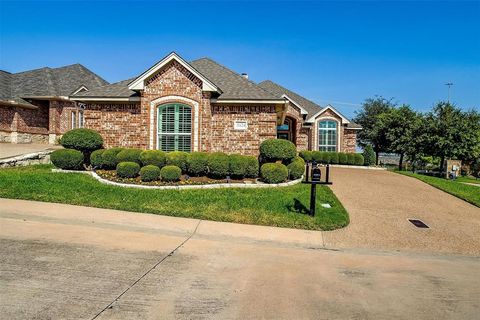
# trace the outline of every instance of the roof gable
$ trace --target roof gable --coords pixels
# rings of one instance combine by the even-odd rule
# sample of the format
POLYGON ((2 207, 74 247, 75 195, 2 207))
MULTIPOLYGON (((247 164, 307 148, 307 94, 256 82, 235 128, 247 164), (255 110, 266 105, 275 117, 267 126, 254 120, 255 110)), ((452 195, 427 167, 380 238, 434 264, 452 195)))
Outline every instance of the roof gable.
POLYGON ((322 114, 328 110, 329 110, 335 114, 342 119, 342 123, 347 124, 351 123, 350 122, 350 120, 348 119, 339 112, 334 108, 330 105, 327 105, 327 106, 316 113, 307 118, 307 122, 312 122, 316 119, 315 118, 322 114))

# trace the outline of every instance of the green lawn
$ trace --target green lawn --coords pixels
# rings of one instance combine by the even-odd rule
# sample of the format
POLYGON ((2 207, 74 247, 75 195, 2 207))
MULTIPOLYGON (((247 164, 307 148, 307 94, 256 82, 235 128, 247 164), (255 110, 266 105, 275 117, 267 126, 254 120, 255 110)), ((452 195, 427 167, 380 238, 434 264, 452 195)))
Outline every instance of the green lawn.
POLYGON ((437 188, 455 196, 468 202, 480 207, 480 187, 468 185, 461 183, 460 180, 453 181, 442 178, 428 176, 419 174, 415 174, 410 172, 404 171, 395 171, 398 173, 412 177, 416 178, 437 188))
POLYGON ((463 177, 461 176, 456 179, 457 182, 464 182, 469 183, 480 184, 480 179, 473 178, 469 177, 463 177))
POLYGON ((256 189, 209 189, 187 190, 150 190, 118 187, 102 184, 90 176, 82 174, 52 173, 49 165, 32 166, 4 169, 0 169, 0 197, 62 203, 87 206, 192 218, 220 221, 315 230, 330 230, 346 226, 349 221, 348 213, 328 187, 322 186, 317 187, 317 208, 315 217, 310 217, 304 213, 309 204, 309 185, 301 184, 289 187, 256 189), (328 209, 321 207, 320 203, 329 203, 333 207, 328 209))

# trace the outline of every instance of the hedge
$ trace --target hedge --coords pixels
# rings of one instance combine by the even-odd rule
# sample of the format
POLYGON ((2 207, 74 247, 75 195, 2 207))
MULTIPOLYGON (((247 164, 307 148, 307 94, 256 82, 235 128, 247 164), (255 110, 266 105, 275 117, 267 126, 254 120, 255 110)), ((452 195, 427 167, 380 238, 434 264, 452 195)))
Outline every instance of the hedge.
POLYGON ((102 158, 103 153, 107 150, 103 149, 99 149, 94 151, 90 154, 90 164, 91 164, 93 168, 99 169, 102 168, 103 164, 103 156, 102 158))
POLYGON ((305 169, 305 161, 300 157, 296 157, 287 167, 289 174, 290 179, 293 180, 301 178, 304 173, 305 169))
POLYGON ((110 149, 106 149, 102 154, 102 163, 101 167, 104 169, 110 170, 115 169, 117 165, 119 162, 117 159, 117 154, 123 150, 125 149, 121 148, 112 148, 110 149))
POLYGON ((355 165, 359 166, 363 166, 364 164, 364 158, 362 154, 357 153, 353 154, 355 155, 355 165))
POLYGON ((248 178, 257 178, 259 174, 259 162, 257 158, 252 156, 245 156, 246 165, 245 172, 245 177, 248 178))
POLYGON ((355 153, 347 153, 347 161, 348 165, 354 165, 356 161, 355 153))
POLYGON ((260 170, 261 172, 261 176, 264 182, 271 184, 274 183, 279 183, 284 182, 287 180, 288 176, 288 170, 286 166, 280 163, 266 163, 264 164, 263 164, 260 170))
POLYGON ((260 148, 260 155, 262 162, 274 162, 279 160, 284 161, 288 161, 294 158, 297 154, 295 145, 290 141, 282 139, 267 139, 261 143, 260 148))
POLYGON ((172 152, 168 152, 166 155, 166 164, 171 166, 175 166, 179 167, 182 171, 182 173, 188 172, 187 171, 187 160, 189 155, 187 152, 179 151, 174 151, 172 152))
POLYGON ((142 181, 146 182, 158 180, 160 176, 160 169, 158 166, 152 165, 146 165, 140 169, 140 177, 142 181))
POLYGON ((77 150, 71 149, 62 149, 54 151, 50 155, 50 159, 53 164, 58 168, 66 170, 77 170, 82 169, 83 162, 84 160, 84 156, 82 152, 77 150))
POLYGON ((74 149, 80 151, 84 153, 89 153, 95 150, 102 148, 103 142, 101 135, 97 132, 90 129, 80 128, 68 131, 63 135, 59 141, 62 146, 67 149, 74 149))
POLYGON ((233 155, 229 155, 229 171, 230 175, 234 178, 244 178, 246 174, 246 172, 247 160, 245 156, 237 154, 231 154, 233 155))
POLYGON ((229 156, 224 153, 220 152, 217 152, 209 154, 208 159, 209 175, 214 178, 225 178, 229 173, 229 156))
POLYGON ((202 152, 193 152, 191 153, 190 153, 187 159, 187 171, 190 175, 195 176, 203 176, 207 174, 208 172, 208 153, 202 152))
POLYGON ((334 164, 355 165, 364 165, 364 159, 361 154, 353 153, 342 153, 332 152, 310 151, 303 151, 298 155, 303 159, 307 161, 314 161, 318 163, 327 164, 334 164))
POLYGON ((140 161, 143 166, 153 165, 158 167, 160 168, 166 165, 166 153, 162 151, 158 150, 145 150, 140 153, 139 158, 140 161))
POLYGON ((348 157, 346 153, 339 153, 338 156, 339 162, 338 160, 339 164, 345 165, 348 164, 348 157))
POLYGON ((140 165, 143 163, 140 160, 140 155, 143 151, 139 149, 128 148, 130 149, 125 149, 119 152, 116 157, 118 162, 134 162, 140 165))
POLYGON ((300 151, 299 156, 306 161, 312 161, 313 159, 313 151, 300 151))
POLYGON ((138 163, 134 162, 121 162, 117 165, 116 170, 116 175, 122 178, 134 178, 138 176, 140 170, 140 166, 138 163))
POLYGON ((177 166, 172 165, 168 165, 163 167, 160 171, 160 176, 162 180, 168 182, 172 182, 180 180, 180 179, 182 172, 181 168, 177 166))

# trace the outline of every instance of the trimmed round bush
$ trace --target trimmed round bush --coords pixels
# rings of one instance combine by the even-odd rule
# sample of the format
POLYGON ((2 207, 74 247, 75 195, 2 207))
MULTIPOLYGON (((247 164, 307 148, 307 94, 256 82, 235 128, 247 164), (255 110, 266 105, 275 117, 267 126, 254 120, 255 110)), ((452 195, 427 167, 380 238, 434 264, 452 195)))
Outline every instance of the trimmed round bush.
POLYGON ((241 178, 245 177, 246 173, 247 160, 246 157, 238 154, 231 154, 233 155, 229 155, 229 171, 230 175, 234 178, 241 178))
POLYGON ((257 158, 252 156, 245 156, 246 165, 245 170, 245 177, 248 178, 257 178, 259 174, 259 162, 257 158))
POLYGON ((208 154, 204 152, 192 152, 194 153, 190 153, 187 159, 187 171, 190 175, 195 176, 203 176, 207 174, 208 172, 208 154))
POLYGON ((146 165, 140 169, 140 177, 142 181, 147 182, 158 180, 160 176, 160 168, 154 165, 146 165))
POLYGON ((313 159, 313 151, 300 151, 299 156, 306 161, 312 161, 313 159))
POLYGON ((372 146, 371 145, 367 145, 364 149, 363 154, 364 160, 364 164, 368 166, 373 165, 375 165, 376 160, 376 156, 372 146))
POLYGON ((138 163, 134 162, 121 162, 117 165, 116 170, 117 176, 123 178, 134 178, 138 176, 140 170, 140 166, 138 163))
POLYGON ((355 165, 362 166, 364 165, 364 159, 363 155, 359 153, 356 153, 354 154, 355 158, 355 165))
POLYGON ((209 175, 214 178, 225 178, 229 173, 229 156, 224 153, 220 152, 217 152, 209 154, 208 161, 209 175))
POLYGON ((299 158, 300 160, 297 159, 291 162, 287 167, 289 174, 290 179, 294 180, 297 179, 301 178, 304 173, 305 169, 305 163, 303 159, 301 158, 299 158))
POLYGON ((140 155, 143 151, 139 149, 129 148, 128 149, 124 149, 117 154, 117 160, 119 163, 122 162, 134 162, 140 165, 143 163, 140 160, 140 155))
POLYGON ((119 162, 117 159, 117 154, 123 150, 123 148, 109 148, 111 149, 106 149, 102 154, 102 163, 101 167, 104 169, 110 170, 115 169, 119 162))
POLYGON ((338 163, 341 164, 346 165, 348 162, 348 157, 346 153, 339 153, 338 156, 338 161, 339 159, 338 163))
POLYGON ((288 176, 288 170, 286 166, 280 163, 266 163, 264 164, 263 164, 260 170, 261 172, 261 176, 264 182, 271 184, 284 182, 287 180, 288 176))
POLYGON ((181 168, 177 166, 172 165, 168 165, 163 167, 160 171, 160 176, 162 180, 168 182, 172 182, 180 180, 180 179, 182 172, 181 168))
POLYGON ((347 153, 347 161, 348 165, 355 165, 355 153, 347 153))
POLYGON ((77 150, 71 149, 62 149, 54 151, 50 155, 50 159, 54 165, 58 168, 66 170, 77 170, 82 169, 83 162, 84 160, 84 156, 82 152, 77 150))
POLYGON ((158 150, 145 150, 140 153, 139 158, 140 161, 143 166, 153 165, 158 167, 159 168, 165 166, 166 162, 166 153, 162 151, 158 150))
POLYGON ((61 145, 65 148, 70 149, 74 149, 80 151, 84 153, 89 153, 95 150, 102 148, 103 142, 101 135, 97 132, 90 129, 81 128, 68 131, 63 135, 59 141, 61 145))
POLYGON ((175 151, 171 152, 166 153, 166 164, 169 165, 173 165, 179 167, 182 171, 183 173, 187 172, 187 160, 189 155, 187 152, 179 151, 175 151))
POLYGON ((296 156, 297 152, 296 150, 296 146, 290 141, 282 139, 267 139, 261 143, 260 148, 260 156, 263 162, 274 162, 279 160, 284 161, 288 161, 296 156))
POLYGON ((93 168, 99 169, 102 168, 103 163, 103 159, 102 156, 105 151, 105 149, 100 149, 93 151, 90 155, 90 164, 91 164, 93 168))

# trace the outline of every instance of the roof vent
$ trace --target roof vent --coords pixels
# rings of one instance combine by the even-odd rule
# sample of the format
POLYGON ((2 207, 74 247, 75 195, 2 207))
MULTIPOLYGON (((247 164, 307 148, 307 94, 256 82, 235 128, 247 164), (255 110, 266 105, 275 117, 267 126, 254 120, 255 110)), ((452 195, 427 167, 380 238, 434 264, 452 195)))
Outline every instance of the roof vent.
POLYGON ((249 79, 249 77, 247 73, 243 73, 240 75, 246 79, 249 79))

